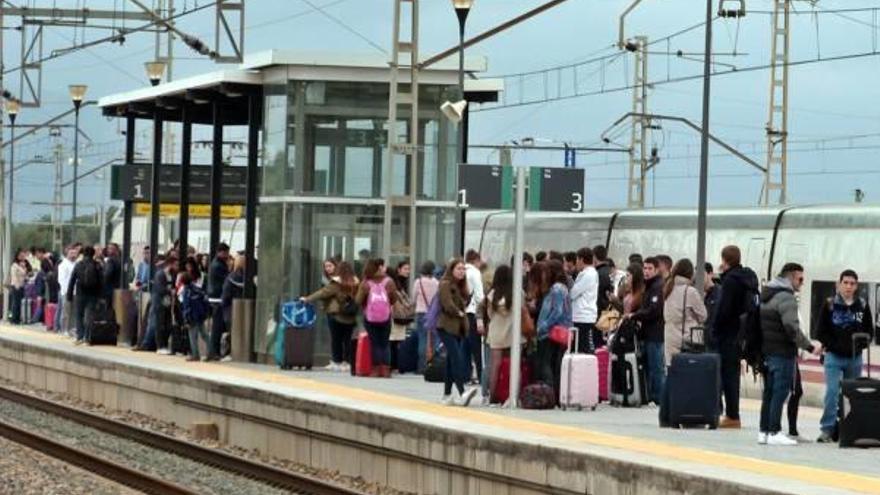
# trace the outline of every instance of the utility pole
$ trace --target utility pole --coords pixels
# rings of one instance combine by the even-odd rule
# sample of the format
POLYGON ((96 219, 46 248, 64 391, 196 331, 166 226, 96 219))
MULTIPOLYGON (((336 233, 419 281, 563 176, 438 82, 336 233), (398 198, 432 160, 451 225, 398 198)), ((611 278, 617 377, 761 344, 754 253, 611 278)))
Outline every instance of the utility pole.
POLYGON ((53 241, 52 245, 55 252, 60 252, 63 248, 63 197, 62 193, 63 171, 63 147, 58 139, 60 132, 55 137, 54 151, 55 173, 55 178, 53 198, 53 208, 51 217, 53 234, 53 241))
POLYGON ((774 0, 774 6, 771 25, 770 93, 768 119, 766 126, 767 144, 767 158, 764 184, 762 190, 761 204, 768 207, 773 201, 784 205, 787 201, 787 143, 788 133, 787 129, 788 111, 788 70, 790 35, 790 26, 789 19, 791 0, 774 0), (779 198, 774 200, 776 190, 779 198))
POLYGON ((648 166, 648 155, 647 144, 650 119, 644 117, 648 112, 648 92, 647 84, 648 62, 648 41, 646 36, 638 36, 624 44, 623 48, 633 53, 634 57, 634 84, 632 98, 632 110, 634 114, 631 127, 630 153, 628 183, 628 208, 645 208, 645 191, 648 166))

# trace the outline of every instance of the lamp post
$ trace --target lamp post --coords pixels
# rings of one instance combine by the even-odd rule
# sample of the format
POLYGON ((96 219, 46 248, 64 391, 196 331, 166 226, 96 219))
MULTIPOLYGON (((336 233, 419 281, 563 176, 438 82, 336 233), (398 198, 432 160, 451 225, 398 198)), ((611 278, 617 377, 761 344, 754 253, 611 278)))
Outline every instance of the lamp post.
POLYGON ((12 264, 12 242, 13 205, 14 185, 14 169, 15 165, 14 158, 15 126, 16 117, 20 109, 20 101, 11 98, 6 100, 5 108, 10 122, 10 154, 8 170, 9 180, 9 192, 5 218, 4 235, 6 240, 3 255, 3 261, 7 268, 12 264))
POLYGON ((69 94, 75 109, 74 151, 73 172, 73 186, 72 209, 71 232, 71 239, 76 240, 76 230, 78 182, 79 146, 78 147, 79 137, 79 118, 80 108, 84 99, 87 90, 87 86, 82 84, 69 85, 69 94))
MULTIPOLYGON (((463 115, 465 110, 466 104, 464 82, 464 41, 466 20, 470 10, 473 6, 474 0, 452 0, 453 6, 457 16, 459 23, 459 87, 461 98, 459 105, 464 102, 461 106, 461 114, 463 115)), ((460 125, 458 129, 458 143, 457 141, 458 151, 457 156, 461 164, 466 161, 465 157, 464 136, 464 126, 460 125)))
POLYGON ((166 63, 163 61, 158 61, 148 62, 144 64, 147 75, 152 86, 157 86, 161 81, 164 75, 166 67, 166 63))
POLYGON ((708 182, 708 152, 710 135, 709 129, 711 77, 712 27, 713 13, 712 0, 707 0, 706 9, 705 36, 705 47, 702 106, 701 152, 698 201, 697 244, 697 262, 695 278, 695 284, 698 290, 703 294, 705 287, 706 235, 708 182))

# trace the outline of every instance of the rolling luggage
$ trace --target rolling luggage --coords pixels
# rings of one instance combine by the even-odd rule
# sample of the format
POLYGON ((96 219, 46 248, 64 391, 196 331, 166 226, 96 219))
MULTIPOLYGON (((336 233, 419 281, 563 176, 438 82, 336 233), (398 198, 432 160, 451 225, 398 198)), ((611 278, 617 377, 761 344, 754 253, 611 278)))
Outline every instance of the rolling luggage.
POLYGON ((20 320, 22 324, 30 324, 31 322, 33 311, 33 300, 29 298, 23 298, 21 305, 21 311, 20 320))
POLYGON ((871 336, 866 333, 855 333, 853 337, 853 350, 857 350, 857 342, 864 340, 867 346, 867 354, 868 376, 854 379, 841 381, 838 409, 838 440, 840 448, 855 447, 880 447, 880 422, 876 419, 880 418, 880 380, 870 378, 870 348, 871 336))
POLYGON ((559 402, 562 409, 576 408, 580 410, 586 408, 595 409, 599 401, 599 386, 598 361, 595 355, 577 353, 577 343, 580 336, 577 328, 573 327, 570 331, 573 337, 569 342, 561 363, 560 390, 559 402), (572 340, 576 343, 572 350, 572 340))
POLYGON ((47 331, 51 331, 55 330, 54 325, 55 318, 57 311, 57 303, 51 303, 47 302, 45 306, 44 317, 44 324, 47 331))
POLYGON ((542 382, 538 382, 527 385, 520 394, 520 406, 524 409, 553 409, 556 404, 556 394, 552 386, 542 382))
POLYGON ((712 353, 694 353, 682 352, 673 356, 666 381, 669 425, 675 428, 687 425, 706 425, 711 429, 717 428, 721 411, 718 399, 721 389, 720 364, 720 355, 712 353))
POLYGON ((608 348, 604 346, 598 349, 597 348, 595 355, 598 361, 599 383, 599 400, 607 402, 609 399, 609 360, 610 358, 608 348))
POLYGON ((413 373, 417 371, 418 365, 418 346, 419 342, 417 333, 412 332, 399 344, 397 357, 398 371, 401 373, 413 373))
POLYGON ((311 370, 313 363, 315 332, 314 327, 296 327, 286 323, 283 332, 283 355, 279 367, 285 370, 296 368, 311 370))
POLYGON ((370 339, 368 333, 364 331, 359 334, 356 349, 356 372, 357 376, 370 376, 372 369, 372 360, 370 339))
MULTIPOLYGON (((491 402, 494 403, 504 404, 509 397, 510 381, 510 366, 511 362, 510 357, 506 356, 502 358, 499 370, 495 389, 491 395, 491 402)), ((520 387, 519 392, 521 393, 530 381, 530 368, 527 361, 522 360, 520 370, 520 387)))
POLYGON ((638 341, 635 335, 638 329, 637 324, 627 319, 618 329, 610 340, 609 385, 609 400, 612 405, 626 407, 639 407, 647 403, 647 392, 646 369, 645 361, 642 355, 638 341))
POLYGON ((117 343, 119 327, 115 319, 115 315, 112 309, 107 306, 103 301, 98 301, 95 305, 91 315, 87 315, 86 323, 89 327, 87 343, 90 345, 110 345, 115 346, 117 343))

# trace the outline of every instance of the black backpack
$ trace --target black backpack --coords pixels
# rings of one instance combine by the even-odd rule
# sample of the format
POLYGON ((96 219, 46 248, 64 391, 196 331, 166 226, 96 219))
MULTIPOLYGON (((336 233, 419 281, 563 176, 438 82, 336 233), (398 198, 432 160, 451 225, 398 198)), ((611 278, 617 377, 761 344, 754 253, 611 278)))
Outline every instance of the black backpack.
POLYGON ((83 260, 83 269, 81 278, 79 282, 81 287, 86 290, 93 290, 100 287, 100 273, 96 262, 89 260, 83 260))
POLYGON ((763 369, 763 353, 762 349, 763 335, 761 324, 760 307, 761 301, 757 277, 751 269, 745 268, 750 274, 753 282, 744 289, 743 305, 739 320, 738 340, 741 358, 745 361, 755 374, 761 373, 763 369))

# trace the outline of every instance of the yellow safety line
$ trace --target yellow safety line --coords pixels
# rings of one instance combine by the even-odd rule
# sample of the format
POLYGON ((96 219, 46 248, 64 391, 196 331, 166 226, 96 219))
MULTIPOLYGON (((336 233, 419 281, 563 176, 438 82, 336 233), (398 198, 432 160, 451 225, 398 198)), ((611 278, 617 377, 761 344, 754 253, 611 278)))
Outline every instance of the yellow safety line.
MULTIPOLYGON (((179 366, 206 370, 217 371, 234 378, 247 378, 264 382, 290 385, 302 389, 352 399, 421 412, 456 420, 462 420, 494 427, 502 427, 515 431, 545 435, 555 440, 574 441, 609 448, 626 450, 663 458, 749 472, 800 481, 812 485, 818 485, 870 494, 880 495, 880 478, 827 469, 763 460, 702 449, 678 446, 653 440, 642 439, 512 417, 473 409, 450 407, 421 400, 400 397, 316 380, 208 363, 191 363, 179 362, 179 366)), ((49 341, 56 341, 60 338, 53 335, 15 329, 16 333, 49 341)), ((132 352, 123 348, 105 347, 90 348, 98 352, 121 355, 132 352)), ((142 353, 137 356, 143 359, 167 364, 167 358, 148 353, 142 353)), ((3 326, 5 332, 11 328, 3 326)))

